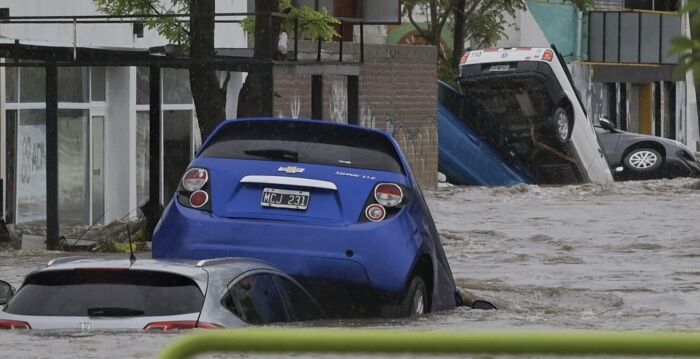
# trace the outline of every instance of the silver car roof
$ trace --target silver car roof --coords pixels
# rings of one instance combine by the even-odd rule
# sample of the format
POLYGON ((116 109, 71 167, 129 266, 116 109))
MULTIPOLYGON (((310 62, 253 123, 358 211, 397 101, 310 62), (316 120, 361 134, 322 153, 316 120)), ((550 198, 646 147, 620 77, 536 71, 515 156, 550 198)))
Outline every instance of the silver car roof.
POLYGON ((225 273, 226 277, 233 278, 248 271, 261 269, 279 272, 275 267, 266 262, 248 258, 221 258, 197 261, 177 260, 141 259, 132 262, 128 259, 112 259, 81 257, 64 257, 52 260, 44 267, 38 269, 29 274, 25 278, 40 272, 96 268, 103 269, 123 269, 164 272, 178 274, 193 279, 204 293, 207 287, 208 279, 208 273, 225 273))

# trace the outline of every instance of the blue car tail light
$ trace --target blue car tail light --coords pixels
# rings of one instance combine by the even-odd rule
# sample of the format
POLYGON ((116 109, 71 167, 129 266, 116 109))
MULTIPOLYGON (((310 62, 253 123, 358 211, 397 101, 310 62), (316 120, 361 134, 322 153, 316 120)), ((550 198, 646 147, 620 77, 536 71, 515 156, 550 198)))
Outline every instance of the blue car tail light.
POLYGON ((376 204, 370 204, 365 210, 365 215, 367 219, 371 221, 376 222, 383 220, 386 216, 386 210, 382 205, 376 204))
POLYGON ((179 203, 186 207, 202 210, 211 211, 211 207, 209 181, 209 175, 207 170, 202 168, 192 168, 187 170, 180 183, 177 192, 177 198, 179 203))
POLYGON ((359 222, 378 222, 396 215, 409 201, 410 190, 401 185, 393 183, 379 183, 374 188, 371 194, 365 204, 363 213, 360 217, 359 222))
POLYGON ((200 168, 193 168, 188 170, 185 174, 182 179, 182 185, 185 190, 193 192, 201 189, 208 181, 208 174, 207 170, 200 168))
POLYGON ((403 200, 403 191, 399 185, 391 183, 380 183, 375 187, 374 192, 374 196, 376 201, 381 205, 387 207, 394 207, 400 205, 403 200))

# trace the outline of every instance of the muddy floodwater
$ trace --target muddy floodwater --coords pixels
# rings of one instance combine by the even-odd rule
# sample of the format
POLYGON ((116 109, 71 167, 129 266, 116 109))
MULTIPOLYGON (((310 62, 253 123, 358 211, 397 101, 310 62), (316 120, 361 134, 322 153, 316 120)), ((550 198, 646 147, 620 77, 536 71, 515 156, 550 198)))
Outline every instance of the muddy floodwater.
MULTIPOLYGON (((483 311, 461 308, 412 320, 343 322, 333 322, 331 326, 468 331, 545 330, 658 330, 687 331, 700 329, 700 193, 696 179, 669 180, 557 187, 521 186, 506 188, 452 187, 426 194, 459 288, 497 303, 498 311, 483 311)), ((80 333, 2 332, 0 336, 0 353, 9 358, 150 358, 182 334, 126 333, 80 333)), ((30 253, 7 251, 0 253, 0 277, 19 286, 22 276, 61 253, 52 252, 30 253)))

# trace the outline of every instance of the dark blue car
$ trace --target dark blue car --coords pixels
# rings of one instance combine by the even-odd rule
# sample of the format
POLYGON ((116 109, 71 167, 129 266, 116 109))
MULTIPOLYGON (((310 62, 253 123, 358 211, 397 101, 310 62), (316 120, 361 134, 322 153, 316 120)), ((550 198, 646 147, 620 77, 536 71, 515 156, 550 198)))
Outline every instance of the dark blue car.
POLYGON ((272 263, 291 275, 312 292, 330 317, 383 316, 406 316, 453 308, 461 302, 432 217, 406 159, 390 135, 362 127, 317 121, 282 119, 225 120, 207 139, 188 168, 173 199, 167 207, 154 235, 153 258, 176 258, 199 259, 236 256, 258 258, 272 263))

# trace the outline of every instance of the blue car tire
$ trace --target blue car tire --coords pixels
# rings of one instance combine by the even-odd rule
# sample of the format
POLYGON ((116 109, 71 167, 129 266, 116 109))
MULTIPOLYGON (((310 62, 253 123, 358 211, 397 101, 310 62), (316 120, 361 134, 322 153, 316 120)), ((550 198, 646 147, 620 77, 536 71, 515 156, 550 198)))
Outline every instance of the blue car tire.
POLYGON ((423 279, 419 276, 414 276, 411 281, 407 291, 399 306, 400 314, 402 316, 415 316, 428 313, 430 310, 427 288, 423 279))

